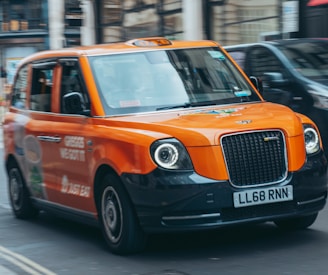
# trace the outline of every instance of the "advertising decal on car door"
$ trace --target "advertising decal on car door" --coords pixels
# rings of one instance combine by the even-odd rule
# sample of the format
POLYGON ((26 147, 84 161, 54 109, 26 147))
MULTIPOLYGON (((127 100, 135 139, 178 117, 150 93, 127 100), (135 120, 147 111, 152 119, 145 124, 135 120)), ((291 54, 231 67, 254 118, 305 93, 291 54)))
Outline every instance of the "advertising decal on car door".
POLYGON ((19 161, 30 191, 34 197, 39 198, 46 199, 47 197, 43 178, 42 163, 42 150, 41 146, 39 142, 35 136, 26 134, 25 128, 27 123, 31 120, 27 116, 23 115, 16 115, 13 129, 15 153, 18 161, 19 161))

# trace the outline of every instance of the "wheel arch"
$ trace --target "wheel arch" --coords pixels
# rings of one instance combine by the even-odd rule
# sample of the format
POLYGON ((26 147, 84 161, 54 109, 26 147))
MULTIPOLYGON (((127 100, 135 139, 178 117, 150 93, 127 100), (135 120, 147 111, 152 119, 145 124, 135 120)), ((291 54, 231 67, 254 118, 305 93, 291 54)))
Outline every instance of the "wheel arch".
POLYGON ((101 194, 102 186, 101 187, 102 181, 102 180, 107 174, 111 174, 114 175, 121 184, 122 187, 128 196, 128 193, 125 187, 120 179, 120 177, 113 167, 107 164, 101 164, 103 165, 99 166, 95 174, 94 181, 94 191, 93 189, 94 195, 94 202, 96 206, 97 210, 98 213, 99 211, 98 199, 101 194))
POLYGON ((96 171, 94 185, 94 197, 99 223, 106 241, 109 246, 109 248, 113 253, 122 255, 134 253, 142 250, 146 244, 147 236, 143 230, 130 196, 119 175, 112 167, 107 164, 102 164, 96 171), (110 199, 113 206, 114 205, 113 201, 120 202, 116 205, 119 207, 110 208, 116 215, 106 214, 102 213, 109 213, 107 207, 104 207, 104 201, 107 201, 107 192, 113 192, 115 198, 114 200, 110 199), (113 216, 121 217, 116 219, 111 220, 113 216), (102 194, 106 194, 106 199, 102 198, 102 194), (118 231, 120 235, 116 235, 118 231))
POLYGON ((7 156, 5 163, 5 164, 7 175, 10 167, 10 166, 14 164, 18 166, 17 167, 21 170, 21 168, 18 161, 17 160, 14 155, 11 154, 7 156))

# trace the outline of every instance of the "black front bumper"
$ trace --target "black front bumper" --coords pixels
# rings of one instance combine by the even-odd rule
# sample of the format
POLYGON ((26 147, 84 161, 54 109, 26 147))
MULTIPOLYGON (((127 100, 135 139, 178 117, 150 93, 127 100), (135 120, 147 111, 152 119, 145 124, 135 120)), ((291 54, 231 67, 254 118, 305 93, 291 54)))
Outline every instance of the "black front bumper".
POLYGON ((318 212, 325 206, 327 195, 327 160, 322 153, 311 156, 300 171, 289 174, 286 180, 273 186, 280 186, 293 185, 293 200, 289 201, 237 208, 233 204, 233 193, 241 190, 232 186, 228 181, 218 181, 203 177, 192 171, 188 172, 178 172, 166 171, 158 169, 147 175, 126 174, 122 175, 122 180, 129 194, 143 229, 148 232, 173 231, 203 229, 213 228, 231 224, 250 222, 264 222, 283 218, 309 214, 318 212))

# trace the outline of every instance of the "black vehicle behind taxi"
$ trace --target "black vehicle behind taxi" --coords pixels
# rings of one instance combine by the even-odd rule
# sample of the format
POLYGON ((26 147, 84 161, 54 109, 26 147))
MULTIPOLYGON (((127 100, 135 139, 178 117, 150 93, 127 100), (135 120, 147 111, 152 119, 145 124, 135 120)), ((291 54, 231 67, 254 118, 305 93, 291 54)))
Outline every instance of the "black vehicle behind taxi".
POLYGON ((318 126, 323 140, 326 156, 328 152, 328 39, 313 39, 292 39, 260 42, 251 44, 243 44, 224 47, 229 53, 242 68, 247 75, 259 77, 263 82, 263 95, 266 100, 286 105, 295 111, 306 115, 312 119, 318 126))

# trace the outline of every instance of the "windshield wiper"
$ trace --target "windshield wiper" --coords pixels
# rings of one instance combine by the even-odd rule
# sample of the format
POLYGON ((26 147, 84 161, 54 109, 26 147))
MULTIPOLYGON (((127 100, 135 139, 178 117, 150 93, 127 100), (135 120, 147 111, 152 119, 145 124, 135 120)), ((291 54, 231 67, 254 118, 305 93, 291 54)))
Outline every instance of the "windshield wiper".
POLYGON ((188 108, 192 107, 207 106, 216 105, 215 101, 204 101, 200 102, 196 102, 190 103, 191 102, 186 102, 182 104, 166 106, 160 107, 156 109, 157 111, 160 110, 165 110, 181 108, 188 108))

